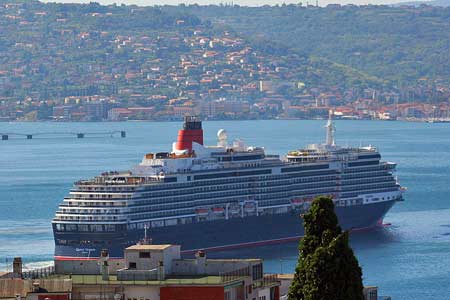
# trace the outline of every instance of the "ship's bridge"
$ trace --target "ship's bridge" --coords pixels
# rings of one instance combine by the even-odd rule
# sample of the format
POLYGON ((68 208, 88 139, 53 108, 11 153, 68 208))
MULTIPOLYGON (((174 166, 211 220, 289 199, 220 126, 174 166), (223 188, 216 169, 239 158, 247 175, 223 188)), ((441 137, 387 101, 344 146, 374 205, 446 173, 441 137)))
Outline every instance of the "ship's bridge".
MULTIPOLYGON (((225 130, 222 129, 217 132, 218 141, 217 145, 211 146, 206 146, 199 142, 204 139, 197 136, 193 140, 188 140, 192 135, 189 129, 182 129, 179 134, 179 141, 173 144, 172 152, 147 153, 144 157, 141 163, 134 169, 134 173, 147 174, 167 174, 180 173, 237 167, 255 167, 261 164, 267 158, 263 147, 259 147, 247 146, 242 140, 236 139, 230 145, 228 142, 228 136, 225 130), (184 145, 190 146, 185 149, 180 149, 184 145)), ((195 134, 197 134, 201 127, 197 124, 195 134)), ((269 160, 279 159, 279 157, 270 156, 269 160)), ((184 128, 190 128, 190 126, 184 126, 184 128)))

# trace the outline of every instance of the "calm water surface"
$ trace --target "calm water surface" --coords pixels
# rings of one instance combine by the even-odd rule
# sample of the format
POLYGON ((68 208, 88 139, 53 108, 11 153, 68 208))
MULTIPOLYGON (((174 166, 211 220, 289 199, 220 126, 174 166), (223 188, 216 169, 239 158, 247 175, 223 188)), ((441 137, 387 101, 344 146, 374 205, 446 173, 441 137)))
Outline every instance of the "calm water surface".
MULTIPOLYGON (((369 144, 379 147, 385 160, 398 162, 397 174, 402 184, 408 187, 405 202, 399 203, 390 211, 385 220, 390 226, 374 231, 357 233, 352 236, 352 244, 363 269, 365 284, 379 285, 381 294, 390 295, 395 299, 443 299, 450 295, 450 124, 438 124, 364 121, 336 121, 338 144, 356 146, 369 144)), ((118 130, 126 130, 128 138, 95 137, 77 138, 40 136, 32 140, 14 137, 7 141, 0 141, 0 269, 15 256, 23 256, 26 264, 30 267, 46 263, 52 259, 53 243, 50 222, 55 210, 75 180, 93 176, 104 171, 125 169, 138 162, 146 152, 170 150, 171 144, 175 139, 180 123, 44 123, 0 123, 0 132, 12 132, 29 133, 63 131, 72 132, 92 132, 118 130)), ((227 129, 230 138, 241 138, 248 144, 265 146, 268 152, 281 154, 309 143, 323 142, 324 136, 324 121, 236 121, 232 122, 204 122, 205 142, 209 144, 216 143, 216 131, 221 128, 227 129)), ((288 244, 219 253, 214 255, 230 257, 261 257, 265 259, 265 269, 269 272, 293 272, 297 255, 297 244, 288 244)))

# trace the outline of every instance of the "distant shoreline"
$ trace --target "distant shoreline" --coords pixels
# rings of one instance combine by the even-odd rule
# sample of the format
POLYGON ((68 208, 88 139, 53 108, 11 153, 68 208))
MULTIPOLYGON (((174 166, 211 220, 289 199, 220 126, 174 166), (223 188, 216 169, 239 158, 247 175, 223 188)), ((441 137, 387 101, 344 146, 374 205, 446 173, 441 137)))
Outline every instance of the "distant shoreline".
MULTIPOLYGON (((151 123, 174 122, 178 122, 182 121, 181 117, 180 119, 158 120, 121 120, 117 121, 105 120, 83 121, 59 120, 35 120, 31 121, 27 120, 0 120, 0 123, 151 123)), ((391 122, 395 121, 400 122, 407 122, 430 123, 450 123, 450 119, 432 119, 426 118, 422 119, 416 118, 387 119, 379 119, 357 118, 336 118, 335 116, 334 120, 345 121, 376 121, 391 122)), ((270 118, 248 119, 210 119, 206 118, 202 120, 207 122, 222 121, 298 121, 302 120, 307 121, 322 121, 327 119, 325 118, 270 118)))

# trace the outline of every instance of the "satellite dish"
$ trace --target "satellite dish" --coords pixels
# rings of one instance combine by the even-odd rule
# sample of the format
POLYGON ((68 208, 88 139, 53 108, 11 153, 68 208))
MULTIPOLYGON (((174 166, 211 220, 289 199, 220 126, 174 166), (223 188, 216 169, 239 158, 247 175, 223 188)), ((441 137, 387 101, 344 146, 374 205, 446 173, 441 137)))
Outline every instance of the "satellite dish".
POLYGON ((219 140, 219 141, 223 141, 227 140, 228 137, 227 134, 226 130, 222 129, 220 129, 217 134, 217 136, 219 140))

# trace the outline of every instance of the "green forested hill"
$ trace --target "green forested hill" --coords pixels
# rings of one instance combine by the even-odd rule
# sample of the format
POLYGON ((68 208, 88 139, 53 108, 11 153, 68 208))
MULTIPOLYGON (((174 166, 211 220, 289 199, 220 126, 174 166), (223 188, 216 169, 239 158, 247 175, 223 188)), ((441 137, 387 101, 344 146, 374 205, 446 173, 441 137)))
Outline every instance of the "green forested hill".
MULTIPOLYGON (((221 77, 223 71, 230 68, 228 58, 248 47, 252 54, 246 55, 241 66, 221 79, 225 84, 233 84, 237 90, 240 85, 254 84, 260 80, 268 80, 280 82, 303 82, 308 87, 330 87, 353 88, 361 90, 367 87, 379 88, 387 84, 382 80, 328 59, 295 52, 282 43, 268 43, 262 39, 244 38, 233 29, 227 30, 221 25, 209 22, 209 18, 200 18, 207 14, 220 15, 220 10, 215 7, 205 7, 206 14, 195 15, 193 7, 178 6, 144 7, 117 5, 103 6, 93 2, 89 4, 62 4, 20 0, 0 0, 0 81, 0 97, 22 99, 31 94, 40 99, 50 99, 71 96, 107 95, 112 96, 127 91, 144 95, 162 95, 170 98, 194 90, 200 94, 203 88, 207 91, 215 86, 185 87, 185 82, 190 80, 196 83, 211 73, 221 77), (181 65, 184 60, 192 60, 196 65, 195 71, 181 65), (214 49, 217 55, 215 61, 201 56, 214 49), (234 46, 223 47, 224 30, 229 33, 226 37, 234 46), (216 41, 213 48, 206 43, 199 45, 201 39, 216 41), (257 71, 263 61, 265 71, 257 71), (283 72, 272 72, 277 68, 285 68, 283 72), (195 36, 199 31, 202 39, 195 36)), ((283 95, 288 96, 299 91, 286 89, 283 95)), ((233 93, 223 91, 224 95, 228 96, 233 93)), ((248 14, 244 8, 241 13, 248 14)))
POLYGON ((254 40, 261 40, 280 43, 306 55, 318 56, 356 69, 365 73, 397 83, 409 84, 422 77, 436 78, 450 78, 450 9, 427 6, 412 8, 398 8, 386 6, 329 6, 325 8, 309 7, 301 7, 293 5, 286 5, 278 7, 266 7, 254 8, 231 6, 211 6, 207 7, 189 6, 189 11, 216 24, 229 26, 243 35, 254 40))
MULTIPOLYGON (((293 5, 255 7, 190 5, 146 7, 118 5, 42 3, 30 0, 0 0, 0 110, 15 112, 25 113, 35 110, 35 99, 58 102, 67 97, 100 95, 124 105, 154 106, 156 110, 162 110, 172 99, 179 98, 191 105, 218 99, 244 99, 253 103, 270 99, 302 99, 302 95, 318 95, 328 93, 351 101, 368 95, 364 90, 370 88, 375 90, 381 101, 385 100, 442 102, 449 100, 450 67, 450 8, 421 7, 353 6, 304 7, 293 5), (26 105, 15 107, 14 103, 28 98, 26 105), (269 88, 260 88, 264 81, 269 88)), ((374 97, 374 92, 369 91, 369 97, 374 97)))

